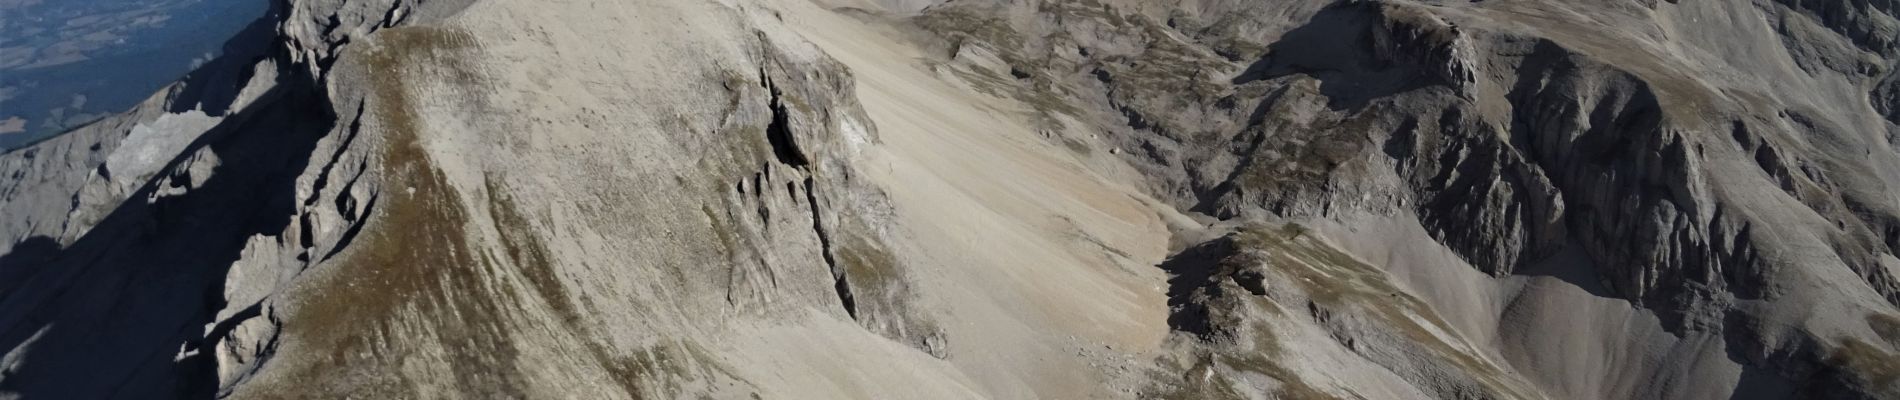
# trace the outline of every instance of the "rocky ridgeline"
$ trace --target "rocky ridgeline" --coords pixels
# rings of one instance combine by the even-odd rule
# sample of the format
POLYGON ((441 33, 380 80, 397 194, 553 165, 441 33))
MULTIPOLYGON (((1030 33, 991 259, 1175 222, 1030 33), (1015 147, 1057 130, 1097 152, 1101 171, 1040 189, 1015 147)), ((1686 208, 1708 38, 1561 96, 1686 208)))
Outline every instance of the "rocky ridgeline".
POLYGON ((103 397, 109 394, 398 397, 450 393, 473 397, 528 394, 534 373, 554 372, 593 383, 537 392, 645 397, 692 391, 746 390, 696 347, 651 332, 715 327, 726 319, 677 319, 723 309, 765 314, 802 304, 837 311, 868 329, 941 356, 943 340, 927 317, 909 311, 904 275, 883 237, 889 205, 842 160, 875 134, 852 94, 853 84, 843 67, 783 30, 743 34, 754 60, 721 60, 728 72, 703 78, 723 105, 674 116, 667 129, 697 162, 647 166, 676 172, 640 183, 648 193, 673 193, 633 212, 685 217, 639 233, 688 254, 723 254, 724 259, 664 261, 728 266, 728 271, 659 270, 623 272, 624 279, 671 279, 683 291, 662 299, 612 292, 590 294, 563 276, 582 262, 547 221, 546 202, 507 184, 510 171, 532 175, 534 163, 485 171, 442 146, 485 146, 480 131, 450 126, 462 111, 440 107, 483 107, 496 86, 484 69, 481 38, 442 24, 471 1, 279 1, 267 17, 232 43, 241 48, 130 112, 0 158, 8 179, 0 205, 6 212, 0 276, 5 276, 5 391, 36 397, 103 397), (630 310, 629 304, 669 304, 663 320, 616 320, 600 307, 630 310), (586 373, 528 367, 576 356, 593 359, 586 373), (649 332, 633 339, 612 332, 649 332))
MULTIPOLYGON (((1420 2, 1396 0, 1250 4, 1203 0, 1166 8, 1138 2, 1089 1, 1038 3, 955 1, 925 11, 921 19, 1016 21, 1005 25, 927 24, 957 47, 980 47, 1001 55, 1024 88, 1042 87, 1078 106, 1082 129, 1108 132, 1114 146, 1132 149, 1133 163, 1151 178, 1149 185, 1181 208, 1224 218, 1323 218, 1360 213, 1408 216, 1481 272, 1499 277, 1538 272, 1538 266, 1570 250, 1588 257, 1592 277, 1613 295, 1660 314, 1671 331, 1728 334, 1746 363, 1768 367, 1797 382, 1813 379, 1832 354, 1850 341, 1785 332, 1785 323, 1827 325, 1816 330, 1870 332, 1859 314, 1887 315, 1900 300, 1892 223, 1900 213, 1890 178, 1900 167, 1889 110, 1896 21, 1892 2, 1529 2, 1420 2), (1845 322, 1795 322, 1751 304, 1808 303, 1835 290, 1798 282, 1853 276, 1851 291, 1875 296, 1850 299, 1845 322), (1759 9, 1741 17, 1725 12, 1759 9)), ((1853 386, 1862 394, 1894 389, 1866 374, 1853 386)))
MULTIPOLYGON (((923 304, 918 279, 962 272, 918 269, 931 244, 910 241, 887 193, 867 177, 903 161, 868 155, 879 141, 851 71, 791 29, 810 5, 755 2, 560 3, 525 11, 518 3, 463 0, 285 0, 228 46, 224 56, 128 112, 0 157, 0 314, 0 391, 32 397, 103 397, 127 393, 200 397, 753 397, 769 378, 807 367, 847 370, 846 356, 923 356, 876 367, 979 395, 968 376, 1027 375, 968 346, 1063 347, 955 324, 1009 319, 923 304), (756 359, 725 336, 784 328, 803 347, 756 359), (818 330, 810 325, 808 313, 850 322, 848 331, 818 330), (956 328, 978 341, 949 343, 956 328)), ((918 27, 944 78, 1027 107, 1042 136, 1095 166, 1132 166, 1146 192, 1203 221, 1175 222, 1180 251, 1165 260, 1168 340, 1108 383, 1130 396, 1184 398, 1418 398, 1679 397, 1723 391, 1766 397, 1884 398, 1899 395, 1900 203, 1895 3, 1879 1, 1242 1, 952 0, 893 18, 863 9, 847 12, 901 32, 918 27), (1425 244, 1454 261, 1413 260, 1425 244)), ((948 285, 944 298, 1022 301, 1002 288, 948 285)), ((1106 321, 1027 307, 1052 320, 1106 321)), ((1003 196, 960 187, 930 194, 1003 196)))

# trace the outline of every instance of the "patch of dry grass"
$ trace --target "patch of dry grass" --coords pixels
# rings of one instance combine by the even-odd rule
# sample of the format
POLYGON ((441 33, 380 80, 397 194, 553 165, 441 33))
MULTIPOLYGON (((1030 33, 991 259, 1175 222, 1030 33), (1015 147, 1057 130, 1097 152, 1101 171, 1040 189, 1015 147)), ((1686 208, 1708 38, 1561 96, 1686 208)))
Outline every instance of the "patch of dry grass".
MULTIPOLYGON (((516 354, 501 304, 515 294, 482 277, 493 275, 494 263, 472 246, 465 232, 471 213, 423 148, 409 81, 422 67, 459 64, 447 61, 448 53, 474 46, 472 36, 446 28, 395 28, 378 34, 380 43, 361 55, 372 79, 369 107, 382 132, 381 192, 363 235, 352 245, 285 322, 286 335, 305 346, 328 351, 327 356, 298 374, 310 393, 344 396, 376 396, 407 393, 415 378, 401 372, 398 365, 426 350, 397 341, 437 342, 454 374, 455 389, 467 394, 519 394, 526 381, 516 368, 516 354), (426 321, 426 328, 403 322, 410 320, 426 321)), ((451 81, 473 79, 473 75, 457 66, 445 71, 451 81)))
POLYGON ((1244 228, 1241 232, 1241 246, 1265 249, 1271 257, 1267 264, 1274 270, 1286 274, 1313 301, 1330 309, 1365 312, 1439 359, 1451 363, 1499 395, 1523 395, 1496 378, 1506 375, 1504 371, 1443 337, 1455 333, 1427 304, 1392 284, 1383 271, 1365 263, 1309 234, 1308 229, 1297 224, 1287 224, 1276 229, 1258 226, 1244 228))
POLYGON ((1866 320, 1872 330, 1884 340, 1895 344, 1900 345, 1900 316, 1896 316, 1892 314, 1880 313, 1871 313, 1866 316, 1866 320))
POLYGON ((1828 364, 1845 372, 1855 381, 1863 385, 1872 393, 1884 393, 1890 395, 1900 395, 1900 388, 1896 388, 1896 383, 1900 383, 1900 356, 1855 338, 1845 338, 1831 351, 1826 360, 1828 364))

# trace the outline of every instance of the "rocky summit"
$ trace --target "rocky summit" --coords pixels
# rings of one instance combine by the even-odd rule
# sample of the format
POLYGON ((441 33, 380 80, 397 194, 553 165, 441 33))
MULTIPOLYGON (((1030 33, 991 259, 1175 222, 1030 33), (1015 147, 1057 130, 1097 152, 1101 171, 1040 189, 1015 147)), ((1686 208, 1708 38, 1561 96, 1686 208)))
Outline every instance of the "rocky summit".
MULTIPOLYGON (((0 154, 0 398, 1177 399, 1900 399, 1900 1, 1877 0, 268 0, 268 11, 223 43, 191 72, 124 110, 0 154)), ((61 25, 45 16, 4 15, 0 29, 61 25)))

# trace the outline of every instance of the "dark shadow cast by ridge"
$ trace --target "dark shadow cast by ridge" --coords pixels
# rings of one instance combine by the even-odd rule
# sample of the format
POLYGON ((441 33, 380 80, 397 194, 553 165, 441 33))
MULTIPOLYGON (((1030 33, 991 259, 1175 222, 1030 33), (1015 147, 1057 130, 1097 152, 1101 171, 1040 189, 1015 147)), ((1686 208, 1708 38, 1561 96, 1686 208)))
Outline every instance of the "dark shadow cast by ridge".
POLYGON ((1600 281, 1595 262, 1576 245, 1567 245, 1554 254, 1543 259, 1528 263, 1523 267, 1513 271, 1511 275, 1529 277, 1544 277, 1556 279, 1569 284, 1595 297, 1610 299, 1621 299, 1615 295, 1600 281))
POLYGON ((42 236, 33 236, 15 244, 11 252, 0 255, 0 299, 6 298, 28 278, 41 272, 60 254, 62 249, 57 241, 51 238, 42 236))
MULTIPOLYGON (((1761 339, 1752 333, 1759 323, 1755 318, 1731 309, 1724 317, 1724 330, 1730 332, 1723 335, 1724 347, 1727 358, 1741 367, 1742 373, 1728 400, 1757 400, 1803 398, 1853 398, 1845 393, 1834 392, 1847 385, 1843 382, 1835 388, 1803 387, 1792 379, 1761 365, 1775 363, 1788 363, 1796 360, 1810 358, 1814 355, 1800 353, 1812 351, 1818 345, 1805 338, 1795 338, 1803 344, 1790 347, 1796 350, 1777 354, 1752 356, 1742 351, 1743 348, 1764 348, 1760 345, 1747 343, 1761 339)), ((1823 382, 1832 383, 1841 378, 1836 371, 1814 371, 1814 378, 1833 378, 1829 379, 1807 379, 1811 382, 1823 382)))
POLYGON ((179 86, 171 94, 169 113, 180 113, 196 109, 213 116, 225 115, 254 73, 253 66, 269 54, 276 35, 278 10, 272 10, 263 17, 251 23, 223 44, 220 57, 215 58, 182 78, 179 86))
POLYGON ((1269 45, 1266 53, 1233 78, 1230 83, 1240 85, 1294 75, 1306 75, 1318 81, 1320 92, 1329 99, 1328 107, 1338 110, 1358 110, 1377 99, 1430 86, 1446 84, 1417 66, 1381 60, 1374 52, 1374 44, 1371 34, 1378 21, 1377 10, 1365 3, 1340 1, 1324 8, 1304 24, 1287 32, 1277 41, 1269 45))
POLYGON ((331 131, 334 120, 321 88, 280 64, 277 85, 247 109, 235 112, 192 144, 95 226, 62 250, 51 238, 34 238, 4 257, 0 276, 16 278, 0 299, 0 349, 19 352, 24 362, 0 376, 0 392, 28 398, 215 397, 218 382, 214 351, 201 341, 216 340, 228 326, 208 327, 224 305, 225 276, 251 237, 285 233, 298 209, 295 184, 318 140, 331 131), (183 188, 192 179, 179 175, 195 153, 206 150, 216 153, 220 163, 196 188, 183 188), (155 193, 182 189, 182 194, 159 196, 155 193))

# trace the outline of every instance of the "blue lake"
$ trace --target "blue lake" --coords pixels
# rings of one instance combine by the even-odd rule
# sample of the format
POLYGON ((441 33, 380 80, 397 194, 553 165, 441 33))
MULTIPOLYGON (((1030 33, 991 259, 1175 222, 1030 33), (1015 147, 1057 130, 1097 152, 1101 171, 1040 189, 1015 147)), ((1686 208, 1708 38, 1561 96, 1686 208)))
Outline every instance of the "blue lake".
POLYGON ((268 0, 0 0, 0 150, 16 148, 127 109, 219 54, 226 41, 268 12, 268 0))

